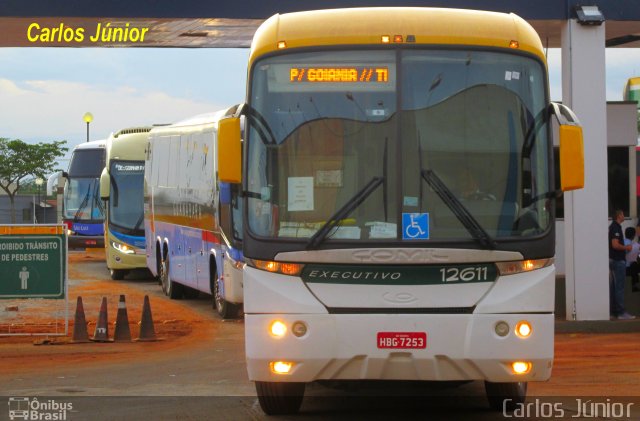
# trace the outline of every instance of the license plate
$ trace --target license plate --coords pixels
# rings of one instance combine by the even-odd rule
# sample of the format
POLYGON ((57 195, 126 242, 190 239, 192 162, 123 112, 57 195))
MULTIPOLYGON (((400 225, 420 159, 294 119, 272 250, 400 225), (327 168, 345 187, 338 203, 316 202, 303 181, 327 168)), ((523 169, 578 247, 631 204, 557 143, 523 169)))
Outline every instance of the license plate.
POLYGON ((377 332, 377 347, 380 349, 424 349, 427 345, 427 337, 426 332, 377 332))

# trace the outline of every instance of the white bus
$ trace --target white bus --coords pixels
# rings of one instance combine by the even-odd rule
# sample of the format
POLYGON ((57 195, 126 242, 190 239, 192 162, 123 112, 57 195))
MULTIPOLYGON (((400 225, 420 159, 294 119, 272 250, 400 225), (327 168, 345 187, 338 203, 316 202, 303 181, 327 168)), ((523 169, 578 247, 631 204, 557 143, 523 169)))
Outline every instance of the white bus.
POLYGON ((68 231, 69 248, 98 247, 104 247, 104 207, 99 194, 99 179, 105 165, 106 145, 106 140, 98 140, 79 144, 74 148, 68 169, 63 175, 66 179, 63 196, 63 221, 68 231))
POLYGON ((171 125, 152 128, 147 146, 144 177, 145 187, 144 218, 147 266, 154 275, 159 277, 164 291, 171 299, 195 297, 201 292, 213 295, 213 308, 224 318, 233 318, 241 315, 243 299, 242 271, 244 264, 241 248, 242 235, 241 222, 241 203, 238 199, 238 187, 217 182, 216 154, 218 121, 228 111, 222 111, 215 113, 204 114, 171 125))
POLYGON ((255 382, 260 405, 269 414, 297 412, 307 383, 316 381, 389 380, 440 381, 483 380, 492 408, 513 407, 525 399, 527 381, 547 381, 552 371, 554 335, 554 185, 551 118, 560 120, 560 164, 563 191, 583 187, 582 131, 570 109, 549 101, 547 68, 541 40, 529 24, 515 15, 464 10, 417 8, 356 8, 275 15, 258 28, 251 45, 246 103, 234 117, 220 122, 219 137, 220 180, 241 183, 245 202, 243 248, 247 265, 244 272, 246 356, 249 378, 255 382), (240 142, 240 119, 245 118, 245 134, 240 142))

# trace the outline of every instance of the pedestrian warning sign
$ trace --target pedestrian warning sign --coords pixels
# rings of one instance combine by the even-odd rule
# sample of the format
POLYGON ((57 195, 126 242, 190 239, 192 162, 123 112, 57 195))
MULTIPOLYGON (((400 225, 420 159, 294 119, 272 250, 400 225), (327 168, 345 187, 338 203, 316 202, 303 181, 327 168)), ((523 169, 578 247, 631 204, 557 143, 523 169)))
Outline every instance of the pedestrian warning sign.
POLYGON ((43 234, 31 235, 0 235, 0 298, 42 298, 61 299, 65 297, 66 272, 66 239, 64 234, 55 234, 47 235, 43 234))

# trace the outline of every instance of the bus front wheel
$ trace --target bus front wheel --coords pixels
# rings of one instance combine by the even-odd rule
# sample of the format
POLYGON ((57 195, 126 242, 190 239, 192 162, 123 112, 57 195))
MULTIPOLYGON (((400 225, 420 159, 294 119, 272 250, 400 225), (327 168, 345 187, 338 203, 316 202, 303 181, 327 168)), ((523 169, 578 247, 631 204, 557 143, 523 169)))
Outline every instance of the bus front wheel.
POLYGON ((485 381, 485 390, 490 407, 495 410, 500 411, 507 410, 512 411, 525 402, 527 390, 527 382, 513 382, 497 383, 485 381))
POLYGON ((305 388, 305 383, 283 382, 259 382, 255 382, 256 390, 259 402, 262 409, 267 415, 273 415, 292 414, 299 411, 303 399, 305 388))
POLYGON ((112 280, 123 280, 127 272, 127 271, 120 269, 111 269, 110 272, 110 276, 112 280))

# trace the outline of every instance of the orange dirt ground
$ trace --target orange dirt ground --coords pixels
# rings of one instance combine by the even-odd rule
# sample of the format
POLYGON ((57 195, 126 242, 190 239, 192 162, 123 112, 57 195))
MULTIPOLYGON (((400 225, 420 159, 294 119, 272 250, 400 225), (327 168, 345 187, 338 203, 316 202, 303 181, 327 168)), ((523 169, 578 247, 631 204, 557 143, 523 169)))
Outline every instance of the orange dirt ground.
POLYGON ((548 382, 529 383, 528 394, 532 396, 615 396, 640 397, 640 332, 632 333, 617 333, 611 334, 577 333, 555 334, 555 352, 554 365, 551 378, 548 382))
MULTIPOLYGON (((67 336, 0 336, 0 357, 3 362, 0 374, 14 371, 37 370, 49 365, 94 363, 98 359, 108 359, 110 363, 135 358, 149 358, 149 352, 178 347, 182 348, 197 344, 214 334, 217 324, 183 304, 160 297, 150 297, 150 304, 156 336, 161 340, 156 342, 108 343, 89 343, 71 344, 77 296, 82 297, 89 338, 93 336, 103 296, 107 298, 109 338, 113 338, 117 310, 120 294, 125 294, 127 312, 132 339, 138 338, 144 298, 143 292, 122 282, 100 279, 83 269, 83 263, 104 261, 104 254, 97 251, 87 253, 69 253, 68 275, 70 280, 83 280, 83 282, 72 282, 69 288, 69 327, 67 336), (33 346, 44 343, 43 346, 33 346), (57 344, 64 346, 51 346, 57 344)), ((55 322, 55 312, 65 308, 61 300, 36 300, 32 303, 16 300, 0 302, 2 311, 17 306, 18 310, 10 322, 0 320, 0 332, 5 333, 8 325, 12 325, 13 332, 54 332, 57 324, 59 331, 64 332, 64 317, 55 322)))

